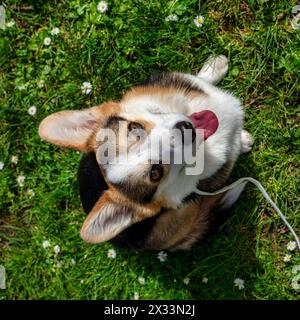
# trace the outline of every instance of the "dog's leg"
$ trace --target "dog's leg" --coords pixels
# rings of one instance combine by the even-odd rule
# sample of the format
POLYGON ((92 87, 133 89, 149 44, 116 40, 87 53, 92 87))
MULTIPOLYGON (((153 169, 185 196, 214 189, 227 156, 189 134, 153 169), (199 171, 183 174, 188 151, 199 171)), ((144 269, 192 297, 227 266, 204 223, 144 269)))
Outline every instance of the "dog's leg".
POLYGON ((242 130, 241 135, 241 153, 246 153, 250 151, 254 142, 253 138, 250 133, 245 130, 242 130))
POLYGON ((226 74, 228 70, 228 59, 224 55, 220 55, 218 56, 213 56, 209 57, 198 74, 196 76, 200 78, 211 84, 216 84, 223 79, 226 74))

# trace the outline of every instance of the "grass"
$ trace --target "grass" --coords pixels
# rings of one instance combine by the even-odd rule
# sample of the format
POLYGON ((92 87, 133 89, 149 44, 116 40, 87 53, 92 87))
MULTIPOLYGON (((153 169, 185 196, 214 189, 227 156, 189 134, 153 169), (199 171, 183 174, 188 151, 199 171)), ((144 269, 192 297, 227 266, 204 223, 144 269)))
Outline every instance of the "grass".
POLYGON ((226 54, 230 61, 230 72, 220 85, 242 99, 246 112, 245 127, 255 136, 255 146, 250 154, 241 156, 233 172, 232 180, 246 175, 259 179, 299 234, 300 230, 299 193, 299 109, 300 31, 291 28, 292 8, 296 1, 231 0, 215 1, 156 1, 122 0, 108 1, 108 11, 101 15, 96 11, 97 1, 72 0, 68 1, 16 1, 6 1, 6 21, 15 20, 15 25, 0 31, 0 160, 5 164, 0 173, 0 264, 5 266, 7 274, 7 289, 0 291, 0 299, 131 299, 137 291, 141 299, 300 299, 299 291, 292 288, 292 267, 300 264, 300 255, 294 251, 290 263, 283 262, 288 241, 293 239, 279 218, 255 188, 249 186, 235 207, 231 216, 216 235, 188 252, 169 253, 166 262, 159 262, 156 251, 139 253, 115 248, 117 255, 115 259, 109 259, 106 254, 111 244, 89 245, 80 240, 79 231, 85 216, 81 207, 77 188, 76 173, 81 155, 40 141, 37 132, 39 122, 50 113, 64 109, 83 109, 110 99, 118 99, 127 89, 143 80, 154 72, 172 70, 196 73, 210 54, 226 54), (90 95, 83 95, 80 88, 84 81, 92 82, 93 89, 90 95), (205 17, 204 25, 199 29, 192 22, 197 14, 205 17), (232 281, 238 277, 245 280, 245 290, 238 290, 232 281), (20 174, 26 177, 24 187, 19 187, 16 179, 20 174), (30 116, 27 111, 32 104, 37 107, 36 116, 30 116), (179 21, 164 21, 169 14, 176 14, 179 21), (52 27, 59 27, 61 32, 55 36, 49 35, 52 27), (48 47, 43 44, 44 38, 49 36, 53 40, 48 47), (51 248, 43 249, 42 242, 49 239, 51 248), (55 256, 53 246, 58 244, 62 251, 55 256), (44 88, 38 88, 36 82, 41 79, 45 81, 44 88), (11 163, 13 154, 19 157, 17 165, 11 163), (145 278, 145 285, 140 285, 137 279, 141 276, 145 278), (190 279, 189 285, 182 282, 186 276, 190 279), (29 198, 28 188, 36 194, 29 198), (208 278, 208 283, 202 283, 203 276, 208 278))

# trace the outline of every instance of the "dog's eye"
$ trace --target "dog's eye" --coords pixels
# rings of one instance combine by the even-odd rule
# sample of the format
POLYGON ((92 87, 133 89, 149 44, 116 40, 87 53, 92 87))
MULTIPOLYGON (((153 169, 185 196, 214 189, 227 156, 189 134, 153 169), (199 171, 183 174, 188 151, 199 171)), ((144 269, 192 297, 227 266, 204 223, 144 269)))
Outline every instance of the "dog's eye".
POLYGON ((134 130, 139 130, 143 129, 143 127, 140 123, 134 122, 130 122, 128 125, 128 132, 130 132, 134 130))
POLYGON ((156 164, 152 166, 150 173, 150 180, 155 183, 155 182, 159 182, 163 176, 163 167, 161 165, 157 164, 156 164))

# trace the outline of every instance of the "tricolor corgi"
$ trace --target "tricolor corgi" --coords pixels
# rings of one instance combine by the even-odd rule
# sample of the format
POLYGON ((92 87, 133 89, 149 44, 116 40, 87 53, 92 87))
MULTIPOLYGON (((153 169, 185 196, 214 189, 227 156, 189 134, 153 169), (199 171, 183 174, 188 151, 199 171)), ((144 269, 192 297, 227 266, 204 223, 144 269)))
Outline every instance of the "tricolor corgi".
POLYGON ((210 229, 216 216, 221 209, 229 208, 238 198, 241 190, 234 190, 217 196, 202 196, 195 193, 197 189, 210 192, 216 191, 225 185, 239 154, 250 151, 253 141, 251 135, 243 129, 244 112, 240 101, 231 94, 214 86, 226 75, 228 68, 228 59, 223 55, 215 57, 210 57, 196 76, 182 73, 167 73, 152 77, 143 83, 126 92, 120 101, 110 101, 89 109, 63 111, 52 114, 43 120, 39 128, 39 137, 54 144, 78 150, 85 153, 79 168, 78 175, 80 194, 83 206, 88 215, 83 224, 80 234, 83 240, 92 243, 110 241, 118 245, 135 249, 172 250, 188 249, 196 242, 204 238, 210 229), (186 160, 176 156, 184 154, 188 148, 191 152, 186 160), (196 159, 198 171, 192 169, 190 159, 196 159), (182 161, 174 161, 176 157, 182 161))

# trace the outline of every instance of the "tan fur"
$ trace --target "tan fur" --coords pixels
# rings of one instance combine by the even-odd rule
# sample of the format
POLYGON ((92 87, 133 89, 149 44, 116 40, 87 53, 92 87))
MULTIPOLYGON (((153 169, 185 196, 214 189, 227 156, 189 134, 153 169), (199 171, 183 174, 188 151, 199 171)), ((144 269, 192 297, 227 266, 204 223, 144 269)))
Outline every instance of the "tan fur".
POLYGON ((197 241, 201 239, 208 229, 209 225, 209 216, 210 218, 212 208, 216 206, 221 197, 222 196, 210 197, 202 198, 194 202, 191 202, 183 206, 178 210, 170 210, 165 213, 159 218, 145 245, 149 249, 161 250, 166 249, 178 250, 179 249, 188 249, 197 241))
POLYGON ((118 115, 120 112, 120 106, 118 102, 112 101, 108 101, 110 102, 106 102, 100 105, 99 112, 100 110, 100 118, 103 119, 107 119, 109 116, 114 115, 118 115))
POLYGON ((86 144, 87 144, 89 152, 90 151, 96 151, 99 146, 99 142, 97 142, 96 137, 98 131, 100 126, 104 124, 102 123, 108 118, 113 115, 117 115, 120 111, 120 105, 116 102, 112 101, 101 104, 98 108, 99 118, 99 125, 96 130, 93 130, 93 132, 90 136, 86 144))
POLYGON ((160 212, 161 206, 157 203, 153 203, 153 202, 148 204, 140 205, 137 203, 132 201, 107 182, 109 187, 109 194, 111 198, 116 203, 128 206, 132 208, 136 215, 136 219, 135 217, 136 222, 148 217, 150 217, 160 212))

